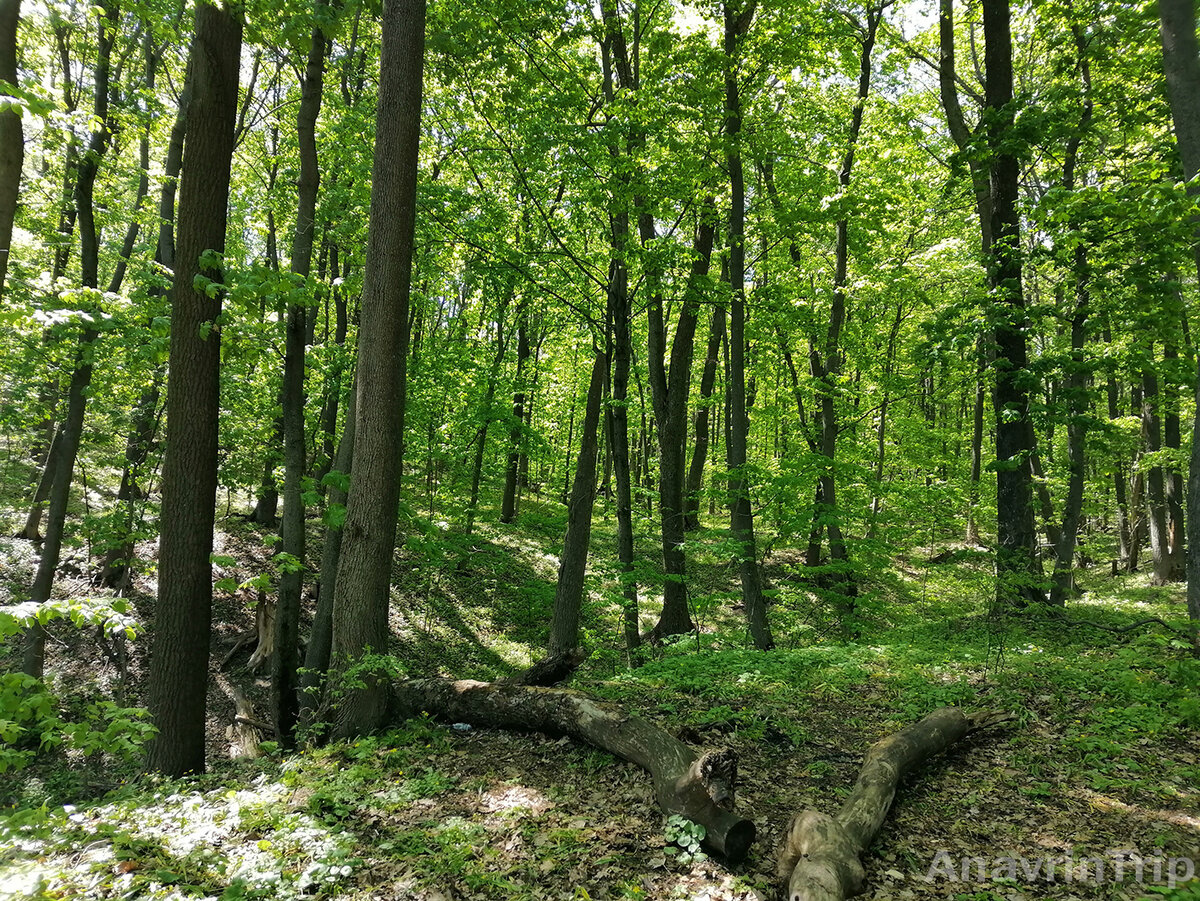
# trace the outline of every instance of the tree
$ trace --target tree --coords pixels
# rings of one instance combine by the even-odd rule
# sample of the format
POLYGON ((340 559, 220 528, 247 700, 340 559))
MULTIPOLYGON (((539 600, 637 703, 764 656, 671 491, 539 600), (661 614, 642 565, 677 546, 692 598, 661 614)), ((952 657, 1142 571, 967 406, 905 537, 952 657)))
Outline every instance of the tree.
MULTIPOLYGON (((1200 44, 1197 40, 1195 4, 1188 0, 1159 0, 1160 29, 1168 96, 1187 190, 1192 199, 1200 196, 1200 185, 1196 182, 1200 171, 1200 44)), ((1200 654, 1200 416, 1194 426, 1187 496, 1187 596, 1193 643, 1200 654)), ((1200 279, 1200 223, 1195 223, 1193 249, 1198 279, 1200 279)), ((1200 403, 1200 381, 1197 382, 1197 399, 1200 403)))
MULTIPOLYGON (((388 640, 387 615, 399 496, 397 439, 404 427, 409 310, 416 222, 415 213, 426 11, 425 0, 386 0, 384 9, 369 231, 359 335, 355 438, 351 480, 334 601, 332 667, 342 677, 369 652, 386 653, 388 640)), ((342 738, 378 727, 386 713, 386 684, 378 674, 367 673, 350 684, 340 684, 334 735, 342 738)))
POLYGON ((238 93, 242 28, 240 13, 203 2, 196 9, 191 64, 193 82, 180 192, 168 386, 167 449, 163 466, 163 502, 159 560, 160 585, 151 658, 149 706, 159 731, 149 751, 149 768, 171 775, 203 771, 205 764, 205 727, 212 596, 211 558, 215 512, 220 355, 221 272, 219 257, 224 248, 238 93))
MULTIPOLYGON (((10 106, 0 112, 0 294, 3 293, 11 246, 11 241, 24 157, 24 145, 20 111, 10 106)), ((11 86, 5 91, 10 95, 17 86, 17 34, 20 12, 20 0, 1 0, 0 5, 0 80, 11 86)))
MULTIPOLYGON (((745 181, 741 150, 742 109, 739 88, 739 44, 748 32, 756 9, 756 0, 738 6, 726 0, 724 7, 725 102, 726 161, 730 176, 731 202, 729 217, 729 269, 731 289, 729 343, 730 379, 727 387, 729 424, 728 461, 730 473, 730 498, 731 534, 736 546, 743 602, 753 643, 761 650, 772 649, 773 641, 767 618, 757 555, 749 482, 746 470, 749 423, 746 394, 745 333, 745 181)), ((681 481, 684 462, 679 459, 681 481)), ((683 520, 682 504, 677 515, 683 520)))
POLYGON ((1036 554, 1036 533, 1034 527, 1030 459, 1033 449, 1028 400, 1030 377, 1026 332, 1026 309, 1023 291, 1020 227, 1018 204, 1020 164, 1013 146, 1013 60, 1009 0, 990 0, 983 6, 983 27, 985 40, 987 141, 989 164, 992 244, 987 264, 996 349, 994 403, 996 422, 997 517, 999 546, 997 550, 997 598, 1004 604, 1043 600, 1036 554))

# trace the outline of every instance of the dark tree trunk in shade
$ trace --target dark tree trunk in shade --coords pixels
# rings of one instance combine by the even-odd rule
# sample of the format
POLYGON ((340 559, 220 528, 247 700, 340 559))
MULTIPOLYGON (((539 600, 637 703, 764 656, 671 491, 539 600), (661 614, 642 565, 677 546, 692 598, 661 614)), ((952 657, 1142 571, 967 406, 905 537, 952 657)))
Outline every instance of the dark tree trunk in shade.
POLYGON ((598 431, 604 384, 608 363, 604 353, 597 353, 591 374, 584 416, 580 431, 580 446, 568 510, 568 519, 559 569, 551 624, 548 651, 550 656, 568 653, 577 647, 580 615, 583 600, 586 565, 590 540, 593 509, 596 493, 596 478, 598 447, 598 431))
POLYGON ((700 500, 699 494, 702 486, 705 466, 709 453, 711 424, 714 419, 716 409, 712 402, 720 351, 726 327, 726 315, 724 307, 718 304, 713 307, 710 329, 700 387, 700 400, 693 419, 694 445, 685 487, 685 508, 684 531, 694 531, 700 528, 699 514, 700 500))
POLYGON ((997 490, 997 601, 1007 605, 1044 600, 1037 559, 1032 497, 1032 477, 1029 458, 1033 451, 1027 387, 1028 356, 1025 329, 1027 315, 1023 291, 1019 212, 1017 207, 1020 165, 1012 149, 1013 99, 1012 45, 1009 0, 991 0, 983 6, 983 27, 985 43, 987 139, 991 204, 992 246, 987 265, 992 298, 996 352, 993 403, 996 416, 997 490))
MULTIPOLYGON (((305 514, 302 483, 307 470, 304 419, 304 379, 308 309, 303 303, 290 303, 287 310, 282 398, 285 479, 280 551, 289 561, 282 566, 274 622, 274 653, 271 663, 271 708, 276 737, 283 747, 293 747, 299 707, 299 620, 305 568, 305 514)), ((320 28, 313 29, 296 122, 300 159, 296 221, 291 250, 291 271, 306 281, 310 275, 314 242, 315 212, 320 176, 316 137, 316 126, 321 104, 327 42, 320 28)))
MULTIPOLYGON (((298 720, 301 725, 311 726, 316 718, 326 677, 330 667, 333 632, 333 610, 343 533, 340 517, 326 527, 319 574, 317 603, 300 680, 300 708, 298 720)), ((356 416, 356 388, 352 388, 347 407, 346 420, 332 469, 346 478, 350 476, 353 457, 356 416)), ((331 483, 326 499, 327 510, 344 509, 348 495, 344 479, 340 477, 331 483)))
POLYGON ((517 365, 513 398, 512 423, 510 433, 500 522, 511 523, 516 517, 519 468, 526 398, 525 387, 526 368, 532 353, 528 334, 527 311, 523 301, 518 312, 517 365))
MULTIPOLYGON (((1149 535, 1151 545, 1153 573, 1152 581, 1157 584, 1164 584, 1172 580, 1172 570, 1168 544, 1164 471, 1162 465, 1154 465, 1148 468, 1145 477, 1149 535)), ((1149 454, 1157 455, 1162 446, 1158 377, 1152 359, 1142 373, 1141 432, 1144 450, 1149 454)))
POLYGON ((201 268, 201 256, 207 249, 223 253, 239 83, 242 22, 235 13, 204 3, 196 8, 191 60, 193 97, 187 113, 188 133, 180 192, 168 387, 167 446, 163 467, 159 586, 149 677, 149 706, 159 732, 150 747, 148 768, 173 776, 204 770, 206 709, 212 597, 211 557, 215 516, 219 391, 221 294, 211 297, 193 284, 198 276, 221 282, 221 271, 201 268))
POLYGON ((496 348, 488 373, 480 414, 480 422, 475 434, 470 493, 468 501, 464 531, 468 535, 472 534, 477 510, 488 434, 492 420, 492 413, 497 383, 506 349, 505 320, 512 293, 510 288, 501 299, 496 314, 496 348))
MULTIPOLYGON (((0 295, 3 295, 24 157, 23 134, 20 114, 14 108, 0 112, 0 295)), ((18 83, 17 66, 17 34, 21 0, 0 0, 0 79, 15 87, 18 83)))
MULTIPOLYGON (((409 329, 408 320, 415 237, 415 213, 426 8, 424 0, 386 0, 383 13, 381 61, 369 231, 359 333, 354 461, 334 602, 332 668, 340 675, 370 653, 384 654, 388 649, 388 615, 399 489, 398 435, 403 433, 409 329)), ((361 688, 342 686, 336 711, 334 737, 354 736, 380 726, 386 714, 386 686, 376 674, 364 673, 361 688)))
MULTIPOLYGON (((1167 524, 1167 552, 1169 560, 1170 580, 1174 582, 1186 581, 1186 555, 1183 477, 1177 465, 1170 461, 1164 470, 1164 483, 1167 524)), ((1166 341, 1163 352, 1167 382, 1164 387, 1163 402, 1163 447, 1172 452, 1171 461, 1177 460, 1181 449, 1182 431, 1180 412, 1181 389, 1175 378, 1178 362, 1178 349, 1173 341, 1166 341)))
MULTIPOLYGON (((736 544, 743 603, 751 637, 757 649, 768 650, 774 645, 767 617, 757 553, 749 480, 746 473, 749 420, 747 401, 745 350, 745 186, 741 147, 742 110, 738 84, 741 41, 748 32, 756 5, 754 0, 735 7, 727 0, 724 5, 725 101, 726 162, 730 177, 731 201, 729 220, 729 266, 731 289, 729 340, 731 378, 727 391, 731 423, 727 457, 730 474, 730 512, 731 536, 736 544)), ((679 516, 682 525, 682 507, 679 516)))
MULTIPOLYGON (((1070 327, 1071 355, 1063 388, 1068 414, 1067 430, 1068 434, 1067 447, 1068 486, 1061 529, 1055 548, 1055 558, 1050 597, 1051 604, 1064 605, 1074 589, 1073 573, 1078 534, 1081 527, 1086 470, 1086 438, 1090 416, 1088 388, 1089 372, 1085 350, 1089 335, 1091 312, 1091 270, 1087 247, 1081 241, 1073 252, 1074 299, 1070 327)), ((1068 141, 1064 160, 1062 184, 1065 190, 1074 191, 1080 178, 1077 172, 1079 146, 1092 121, 1091 72, 1086 42, 1081 30, 1076 25, 1073 30, 1081 80, 1082 109, 1077 129, 1068 141)), ((1078 223, 1071 223, 1072 229, 1078 229, 1078 223)))

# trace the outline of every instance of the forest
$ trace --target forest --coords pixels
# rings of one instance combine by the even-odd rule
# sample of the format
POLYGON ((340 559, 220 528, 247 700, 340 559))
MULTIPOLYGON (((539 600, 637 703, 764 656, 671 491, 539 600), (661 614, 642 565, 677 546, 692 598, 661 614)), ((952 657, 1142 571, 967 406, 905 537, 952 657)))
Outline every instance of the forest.
POLYGON ((0 0, 0 899, 745 899, 1200 899, 1200 418, 1195 309, 1200 301, 1200 51, 1195 0, 310 0, 0 0))

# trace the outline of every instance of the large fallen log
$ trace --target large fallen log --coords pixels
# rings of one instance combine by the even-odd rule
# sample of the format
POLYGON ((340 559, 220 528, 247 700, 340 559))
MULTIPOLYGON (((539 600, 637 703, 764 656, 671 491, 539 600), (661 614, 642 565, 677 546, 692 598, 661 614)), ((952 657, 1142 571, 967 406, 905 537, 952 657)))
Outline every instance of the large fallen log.
POLYGON ((398 682, 393 688, 398 715, 411 716, 423 711, 441 719, 490 727, 526 730, 568 736, 586 742, 647 769, 652 777, 657 803, 668 814, 678 814, 705 827, 704 846, 734 864, 743 860, 755 836, 754 824, 731 811, 736 776, 736 758, 732 751, 722 750, 701 754, 644 719, 570 690, 463 680, 415 679, 398 682))
POLYGON ((789 823, 778 857, 778 873, 789 901, 841 901, 861 892, 866 885, 862 856, 879 831, 891 807, 899 782, 911 771, 976 730, 1012 719, 1009 715, 993 713, 968 714, 957 708, 941 708, 910 726, 877 742, 868 751, 854 788, 839 812, 834 817, 811 809, 796 814, 789 823))

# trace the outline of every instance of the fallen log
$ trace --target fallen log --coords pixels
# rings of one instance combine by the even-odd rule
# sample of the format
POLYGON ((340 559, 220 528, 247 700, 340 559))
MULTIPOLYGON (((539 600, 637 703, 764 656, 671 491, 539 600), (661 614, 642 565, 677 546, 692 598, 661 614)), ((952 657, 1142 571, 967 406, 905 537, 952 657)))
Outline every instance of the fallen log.
POLYGON ((947 707, 934 711, 922 720, 877 742, 868 751, 854 788, 839 812, 834 817, 811 809, 795 814, 787 827, 778 857, 778 873, 789 901, 841 901, 861 892, 866 885, 862 856, 879 831, 891 807, 900 780, 931 757, 946 749, 974 731, 1012 719, 1011 715, 994 713, 967 714, 958 708, 947 707))
POLYGON ((393 685, 398 715, 410 716, 425 712, 441 719, 489 727, 526 730, 568 736, 589 743, 646 769, 651 775, 658 804, 666 814, 678 814, 705 827, 704 846, 734 864, 743 860, 755 836, 754 823, 731 812, 736 776, 736 754, 726 749, 698 755, 695 750, 642 718, 628 714, 615 707, 570 690, 464 680, 411 679, 393 685))

